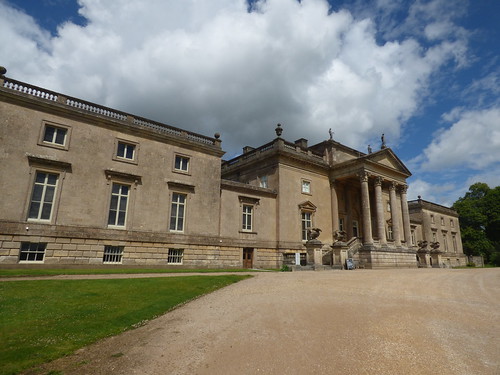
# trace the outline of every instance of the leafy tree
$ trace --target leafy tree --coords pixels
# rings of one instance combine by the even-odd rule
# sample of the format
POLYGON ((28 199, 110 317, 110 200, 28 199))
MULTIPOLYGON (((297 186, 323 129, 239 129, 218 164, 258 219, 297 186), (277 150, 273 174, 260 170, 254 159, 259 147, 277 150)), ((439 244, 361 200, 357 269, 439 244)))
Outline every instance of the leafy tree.
POLYGON ((480 255, 484 256, 486 262, 491 264, 500 265, 500 185, 492 190, 487 184, 478 182, 470 186, 469 190, 464 197, 461 197, 454 203, 453 208, 459 213, 463 246, 464 246, 464 252, 468 255, 480 255))

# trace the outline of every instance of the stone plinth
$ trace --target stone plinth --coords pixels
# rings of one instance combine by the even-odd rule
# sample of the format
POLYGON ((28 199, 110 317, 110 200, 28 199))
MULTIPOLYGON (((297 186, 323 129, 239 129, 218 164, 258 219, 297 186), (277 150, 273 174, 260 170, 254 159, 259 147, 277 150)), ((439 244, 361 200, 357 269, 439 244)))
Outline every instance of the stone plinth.
POLYGON ((307 250, 307 255, 306 259, 307 261, 307 265, 320 266, 322 265, 322 249, 323 245, 321 241, 314 239, 316 240, 311 240, 307 241, 305 245, 307 250))

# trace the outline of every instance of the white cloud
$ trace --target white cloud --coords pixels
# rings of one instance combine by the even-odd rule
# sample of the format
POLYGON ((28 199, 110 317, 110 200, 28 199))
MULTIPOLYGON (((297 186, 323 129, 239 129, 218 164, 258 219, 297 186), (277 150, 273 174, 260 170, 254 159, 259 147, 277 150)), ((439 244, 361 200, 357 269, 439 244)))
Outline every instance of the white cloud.
POLYGON ((467 111, 452 111, 450 115, 444 118, 452 118, 461 117, 449 128, 438 132, 435 139, 424 151, 425 159, 422 163, 421 169, 431 171, 446 170, 450 168, 468 168, 480 170, 490 166, 498 165, 500 158, 500 107, 490 108, 490 109, 467 111))
POLYGON ((84 28, 67 22, 58 28, 59 35, 53 38, 35 25, 32 19, 13 10, 0 2, 0 34, 12 42, 0 44, 0 54, 9 76, 89 100, 205 134, 222 133, 223 148, 232 153, 246 143, 255 146, 271 139, 276 122, 284 123, 286 139, 304 137, 314 142, 326 139, 328 128, 333 128, 337 139, 351 146, 364 148, 367 140, 377 138, 384 132, 396 145, 402 124, 417 111, 428 86, 430 77, 451 59, 460 60, 466 47, 465 41, 456 38, 457 32, 448 16, 441 22, 427 9, 431 6, 444 5, 443 1, 418 2, 410 13, 411 23, 424 29, 428 23, 434 46, 426 50, 417 39, 393 40, 384 44, 376 40, 377 26, 371 18, 359 19, 347 11, 331 12, 325 0, 269 0, 257 3, 253 12, 248 13, 246 1, 223 0, 204 2, 193 0, 175 1, 153 0, 146 3, 129 0, 80 0, 82 14, 88 21, 84 28))

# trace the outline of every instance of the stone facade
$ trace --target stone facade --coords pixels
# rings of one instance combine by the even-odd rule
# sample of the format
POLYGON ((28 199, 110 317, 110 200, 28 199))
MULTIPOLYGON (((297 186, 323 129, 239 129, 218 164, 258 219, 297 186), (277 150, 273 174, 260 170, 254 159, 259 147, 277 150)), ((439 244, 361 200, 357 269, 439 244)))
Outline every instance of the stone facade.
POLYGON ((364 268, 436 266, 452 266, 465 263, 456 213, 450 209, 420 200, 407 204, 405 179, 411 174, 393 152, 384 145, 380 150, 367 154, 349 148, 331 139, 312 146, 303 138, 291 143, 281 137, 280 125, 274 140, 258 148, 245 147, 243 154, 231 160, 223 161, 220 136, 208 137, 37 87, 2 76, 0 80, 1 169, 0 176, 2 195, 0 202, 0 267, 142 267, 278 268, 285 263, 298 264, 305 257, 308 230, 313 227, 321 228, 322 264, 339 267, 350 257, 364 268), (418 244, 433 242, 432 250, 418 244))

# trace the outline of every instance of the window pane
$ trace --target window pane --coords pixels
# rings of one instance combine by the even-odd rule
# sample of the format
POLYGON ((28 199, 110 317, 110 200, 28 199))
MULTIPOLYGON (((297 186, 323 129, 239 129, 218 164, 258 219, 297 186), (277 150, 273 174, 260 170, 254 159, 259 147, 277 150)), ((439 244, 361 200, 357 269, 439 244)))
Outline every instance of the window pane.
POLYGON ((129 187, 125 185, 121 185, 121 191, 122 195, 128 195, 129 187))
POLYGON ((126 211, 127 202, 127 198, 122 196, 120 200, 120 205, 119 210, 122 211, 126 211))
POLYGON ((131 159, 133 159, 134 147, 133 145, 127 145, 126 156, 126 158, 131 159))
POLYGON ((38 183, 44 183, 46 178, 47 173, 37 172, 36 176, 36 180, 34 180, 38 183))
POLYGON ((117 213, 115 210, 110 210, 109 214, 108 225, 114 225, 116 221, 116 217, 117 213))
POLYGON ((117 156, 122 157, 124 157, 125 153, 125 144, 120 142, 118 143, 117 156))
POLYGON ((50 218, 51 213, 52 205, 51 203, 44 203, 42 209, 42 211, 40 219, 49 220, 50 218))
POLYGON ((56 185, 57 179, 58 176, 53 174, 48 174, 48 184, 51 185, 56 185))
POLYGON ((55 129, 54 127, 46 126, 45 130, 44 139, 42 139, 46 142, 51 142, 53 141, 54 131, 55 133, 55 129))
POLYGON ((43 189, 43 185, 35 184, 33 191, 32 201, 41 201, 42 199, 43 189))
POLYGON ((118 196, 116 195, 112 195, 111 200, 110 207, 111 209, 116 210, 118 206, 118 196))
POLYGON ((125 226, 125 219, 126 213, 122 211, 120 211, 118 215, 118 220, 117 225, 123 226, 124 224, 125 226))
POLYGON ((45 191, 44 203, 45 202, 52 202, 54 197, 55 189, 53 186, 48 186, 45 191))
POLYGON ((57 128, 55 143, 57 144, 64 145, 65 141, 66 129, 63 129, 59 128, 58 130, 57 128))

